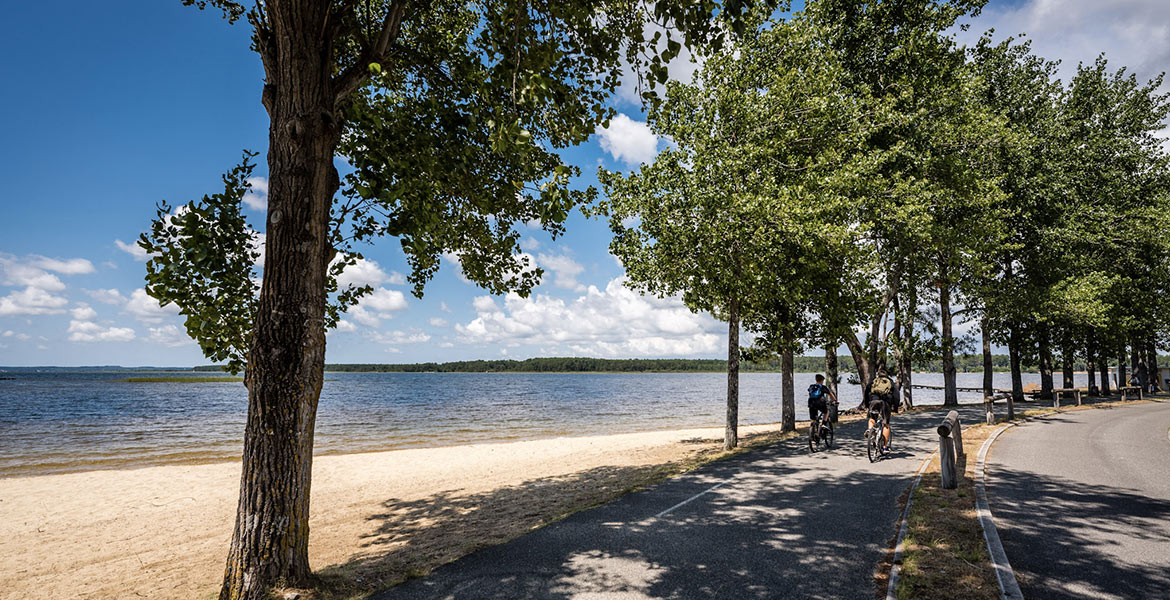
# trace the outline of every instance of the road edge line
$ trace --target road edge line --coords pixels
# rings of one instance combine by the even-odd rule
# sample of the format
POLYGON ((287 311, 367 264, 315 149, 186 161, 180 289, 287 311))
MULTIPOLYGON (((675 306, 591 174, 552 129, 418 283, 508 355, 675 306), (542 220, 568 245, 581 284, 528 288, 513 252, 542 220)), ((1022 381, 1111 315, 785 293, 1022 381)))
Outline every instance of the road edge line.
POLYGON ((1018 424, 1009 423, 1002 426, 987 438, 981 447, 977 456, 976 471, 976 506, 978 518, 1000 590, 1001 599, 1022 600, 1023 596, 998 534, 987 499, 985 476, 986 456, 993 442, 1006 430, 1018 424))
POLYGON ((896 600, 896 589, 900 574, 901 561, 904 548, 904 538, 908 530, 908 518, 914 494, 927 467, 935 457, 937 450, 925 459, 920 467, 907 495, 907 499, 902 516, 893 556, 891 560, 891 564, 886 597, 887 600, 896 600))

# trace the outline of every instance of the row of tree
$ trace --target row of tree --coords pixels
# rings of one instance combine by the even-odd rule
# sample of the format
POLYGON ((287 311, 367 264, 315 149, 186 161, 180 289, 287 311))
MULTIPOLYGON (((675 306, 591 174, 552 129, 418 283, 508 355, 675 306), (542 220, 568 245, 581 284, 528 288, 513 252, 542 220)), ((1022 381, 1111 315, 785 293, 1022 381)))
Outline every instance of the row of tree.
POLYGON ((954 318, 981 318, 987 339, 1009 344, 1015 366, 1035 359, 1050 374, 1055 349, 1066 362, 1081 353, 1095 366, 1131 346, 1140 357, 1152 353, 1165 329, 1165 170, 1153 133, 1167 112, 1156 81, 1144 84, 1099 62, 1082 68, 1069 86, 1054 82, 1052 65, 1029 54, 1026 45, 985 41, 967 53, 944 34, 984 0, 808 0, 803 13, 777 22, 777 0, 676 2, 649 0, 485 0, 474 2, 391 0, 181 0, 183 4, 217 8, 228 22, 247 20, 265 75, 260 101, 269 115, 267 216, 262 254, 240 208, 252 168, 248 158, 224 177, 223 191, 173 209, 165 204, 140 244, 149 254, 146 291, 165 305, 174 303, 207 357, 245 372, 248 400, 239 504, 220 599, 264 599, 274 584, 309 586, 308 523, 315 418, 323 377, 327 328, 369 288, 338 289, 337 276, 362 256, 355 245, 388 235, 399 240, 415 291, 420 296, 446 253, 457 256, 465 276, 494 293, 528 293, 542 275, 522 258, 517 223, 537 224, 556 238, 572 210, 595 202, 597 191, 572 185, 580 167, 567 163, 560 150, 584 142, 615 113, 610 97, 629 70, 637 72, 653 128, 674 146, 633 175, 600 174, 609 197, 595 208, 613 219, 614 247, 636 285, 649 292, 671 294, 729 321, 728 446, 735 446, 740 325, 758 334, 752 355, 781 354, 786 427, 793 427, 792 357, 803 346, 825 346, 832 374, 838 343, 845 342, 864 382, 888 356, 908 385, 911 362, 929 352, 933 336, 953 392, 954 318), (707 60, 694 85, 668 84, 667 64, 685 48, 707 60), (354 170, 342 178, 333 161, 346 156, 354 170), (937 317, 926 323, 927 305, 938 306, 937 317))
POLYGON ((659 295, 679 294, 692 309, 714 313, 729 324, 726 447, 735 447, 740 328, 756 334, 746 357, 781 356, 783 427, 794 429, 793 355, 808 346, 826 348, 826 370, 836 376, 836 348, 846 344, 866 390, 880 367, 895 371, 910 405, 913 363, 937 357, 944 375, 946 404, 957 404, 955 323, 976 320, 981 326, 986 393, 991 394, 992 344, 1007 345, 1015 401, 1023 398, 1020 372, 1029 363, 1040 369, 1043 391, 1052 390, 1057 359, 1067 388, 1079 359, 1108 394, 1107 363, 1115 357, 1122 371, 1156 364, 1156 347, 1166 339, 1170 302, 1170 179, 1159 133, 1170 109, 1160 76, 1145 83, 1123 69, 1111 70, 1104 57, 1079 66, 1067 85, 1056 79, 1057 65, 1033 54, 1025 40, 993 41, 989 32, 972 48, 958 45, 949 31, 983 5, 979 0, 863 2, 848 0, 809 0, 804 11, 784 20, 764 20, 749 37, 710 56, 692 84, 669 82, 663 101, 649 109, 649 126, 673 145, 634 173, 599 172, 608 197, 599 205, 616 235, 611 247, 638 289, 659 295))

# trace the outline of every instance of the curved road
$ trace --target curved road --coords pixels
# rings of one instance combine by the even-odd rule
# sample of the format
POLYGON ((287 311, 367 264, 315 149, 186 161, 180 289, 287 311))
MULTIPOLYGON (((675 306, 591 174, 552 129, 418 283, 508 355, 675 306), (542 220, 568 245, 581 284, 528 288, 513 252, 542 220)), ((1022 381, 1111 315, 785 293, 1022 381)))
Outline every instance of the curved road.
MULTIPOLYGON (((608 599, 675 598, 873 598, 875 567, 891 546, 899 517, 898 496, 907 488, 922 460, 938 445, 934 429, 943 413, 930 412, 895 416, 894 455, 870 465, 861 438, 864 422, 851 423, 838 428, 838 448, 810 456, 802 438, 724 460, 570 517, 505 544, 477 551, 430 574, 373 596, 378 600, 426 598, 459 599, 573 598, 608 599)), ((979 408, 963 408, 964 419, 979 419, 979 408)))
POLYGON ((992 446, 987 463, 989 502, 1004 548, 1026 599, 1106 598, 1121 599, 1170 597, 1170 402, 1052 414, 1006 431, 992 446))

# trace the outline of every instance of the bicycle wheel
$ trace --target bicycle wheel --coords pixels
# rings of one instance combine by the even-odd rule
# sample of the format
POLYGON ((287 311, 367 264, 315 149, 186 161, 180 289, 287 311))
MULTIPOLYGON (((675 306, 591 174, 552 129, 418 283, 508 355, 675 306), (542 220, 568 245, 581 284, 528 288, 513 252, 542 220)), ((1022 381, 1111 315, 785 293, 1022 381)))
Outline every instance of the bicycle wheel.
POLYGON ((808 444, 810 453, 816 451, 818 443, 817 435, 817 431, 819 424, 817 421, 813 421, 809 427, 809 439, 808 444))
POLYGON ((869 429, 867 432, 867 447, 868 457, 871 463, 876 461, 879 456, 880 449, 879 444, 879 439, 880 435, 873 429, 869 429))
POLYGON ((832 423, 828 422, 826 426, 822 430, 822 436, 824 440, 826 449, 832 448, 834 441, 834 431, 832 423))

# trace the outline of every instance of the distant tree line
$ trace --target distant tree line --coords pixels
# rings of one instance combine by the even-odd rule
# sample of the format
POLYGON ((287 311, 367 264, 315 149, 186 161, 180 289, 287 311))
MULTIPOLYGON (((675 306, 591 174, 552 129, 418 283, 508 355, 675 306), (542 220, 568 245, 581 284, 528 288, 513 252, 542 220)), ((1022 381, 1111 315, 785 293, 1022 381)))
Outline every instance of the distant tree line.
MULTIPOLYGON (((521 360, 483 360, 389 364, 327 364, 325 370, 329 372, 478 373, 510 372, 519 373, 652 373, 726 372, 728 361, 720 359, 611 359, 572 357, 547 357, 521 360)), ((825 372, 825 356, 799 356, 793 358, 795 371, 804 373, 825 372)), ((983 368, 983 357, 979 355, 956 355, 955 364, 958 372, 981 372, 983 368)), ((741 362, 741 370, 752 372, 777 372, 781 370, 780 359, 774 359, 741 362)), ((914 370, 921 372, 943 372, 941 359, 914 364, 914 370)), ((1006 355, 992 355, 993 369, 997 372, 1010 372, 1010 357, 1006 355)), ((852 357, 838 358, 838 369, 843 372, 857 372, 852 357)), ((192 368, 199 372, 224 370, 223 366, 207 365, 192 368)), ((1170 356, 1159 356, 1159 365, 1170 366, 1170 356)), ((1077 370, 1084 371, 1086 364, 1082 360, 1074 365, 1077 370)))

